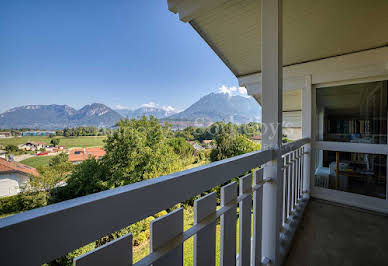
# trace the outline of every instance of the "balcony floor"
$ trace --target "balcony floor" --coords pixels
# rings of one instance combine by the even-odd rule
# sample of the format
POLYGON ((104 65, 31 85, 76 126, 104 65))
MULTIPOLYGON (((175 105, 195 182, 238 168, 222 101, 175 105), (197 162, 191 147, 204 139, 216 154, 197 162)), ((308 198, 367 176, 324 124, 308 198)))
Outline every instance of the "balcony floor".
POLYGON ((288 266, 343 266, 388 265, 388 217, 352 208, 348 208, 331 204, 325 201, 311 200, 306 208, 304 217, 298 230, 297 231, 287 259, 285 265, 288 266))

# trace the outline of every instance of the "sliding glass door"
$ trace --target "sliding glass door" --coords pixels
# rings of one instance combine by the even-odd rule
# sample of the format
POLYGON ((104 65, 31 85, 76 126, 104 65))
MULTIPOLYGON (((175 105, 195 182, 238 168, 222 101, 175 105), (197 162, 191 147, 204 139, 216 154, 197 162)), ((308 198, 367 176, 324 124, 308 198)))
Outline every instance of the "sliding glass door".
POLYGON ((315 89, 315 141, 316 145, 314 163, 315 163, 314 180, 313 180, 315 188, 344 192, 383 200, 387 200, 387 155, 388 151, 387 138, 387 104, 388 100, 387 87, 387 81, 374 82, 319 88, 315 89))

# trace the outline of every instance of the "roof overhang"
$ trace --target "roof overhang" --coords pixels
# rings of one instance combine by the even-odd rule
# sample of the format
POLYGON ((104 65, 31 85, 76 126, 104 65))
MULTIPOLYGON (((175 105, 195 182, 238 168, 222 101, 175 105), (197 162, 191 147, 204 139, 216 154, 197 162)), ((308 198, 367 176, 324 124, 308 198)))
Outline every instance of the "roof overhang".
MULTIPOLYGON (((344 79, 343 75, 352 80, 352 71, 357 70, 357 78, 364 67, 368 75, 373 67, 376 74, 388 73, 387 59, 388 55, 387 49, 388 41, 388 0, 374 0, 370 1, 360 0, 328 0, 322 1, 300 0, 283 0, 283 41, 284 89, 293 89, 303 87, 306 75, 312 75, 313 83, 320 83, 332 80, 333 75, 341 75, 340 81, 344 79), (359 56, 376 61, 377 65, 372 67, 369 63, 363 66, 359 56), (349 62, 353 70, 349 69, 349 62)), ((240 85, 247 87, 251 95, 260 93, 261 87, 261 0, 168 0, 169 10, 179 14, 179 18, 185 22, 189 22, 239 80, 240 85)))

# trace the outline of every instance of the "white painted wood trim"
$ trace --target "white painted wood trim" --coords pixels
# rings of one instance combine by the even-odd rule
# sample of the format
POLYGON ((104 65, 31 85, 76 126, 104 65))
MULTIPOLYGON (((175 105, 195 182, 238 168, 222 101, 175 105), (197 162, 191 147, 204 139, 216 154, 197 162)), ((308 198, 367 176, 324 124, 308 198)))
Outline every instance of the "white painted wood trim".
POLYGON ((243 200, 239 202, 239 243, 238 262, 238 266, 250 266, 251 254, 251 220, 252 200, 251 196, 252 192, 252 173, 251 173, 239 179, 239 195, 242 196, 245 194, 249 194, 249 196, 243 200))
POLYGON ((123 236, 93 250, 75 258, 73 261, 73 266, 104 266, 108 265, 123 266, 132 266, 132 234, 127 234, 123 236))
POLYGON ((311 194, 313 198, 321 199, 346 205, 364 209, 378 212, 388 214, 388 201, 386 200, 352 193, 335 190, 318 187, 314 187, 311 194))
MULTIPOLYGON (((252 266, 261 266, 262 253, 262 209, 263 191, 263 187, 259 188, 261 189, 253 191, 253 230, 252 255, 251 262, 252 266)), ((260 184, 263 180, 263 168, 262 168, 254 172, 253 177, 253 185, 256 186, 260 184)))
MULTIPOLYGON (((150 252, 156 252, 160 249, 167 245, 172 240, 180 235, 184 232, 183 211, 183 207, 173 211, 168 214, 154 220, 150 224, 150 252)), ((172 250, 168 254, 152 264, 154 266, 183 266, 183 243, 182 243, 172 250)))
MULTIPOLYGON (((220 266, 236 266, 236 225, 237 215, 235 205, 233 208, 221 216, 220 223, 220 266)), ((221 187, 221 208, 229 204, 234 204, 237 199, 237 182, 233 182, 229 184, 221 187)))
MULTIPOLYGON (((211 265, 216 265, 216 258, 215 254, 216 250, 216 220, 214 222, 210 224, 204 229, 200 232, 195 235, 194 237, 193 266, 211 265)), ((216 214, 217 200, 217 192, 213 192, 199 199, 194 202, 194 225, 199 224, 205 220, 209 215, 216 214)))
POLYGON ((302 90, 302 137, 305 138, 311 138, 312 130, 312 79, 311 75, 307 75, 305 78, 305 84, 302 90))
MULTIPOLYGON (((388 47, 383 47, 366 51, 319 60, 290 66, 283 67, 283 86, 284 90, 302 89, 305 85, 305 79, 306 75, 311 75, 312 79, 311 83, 317 85, 318 87, 348 84, 372 81, 384 80, 388 79, 388 47)), ((249 95, 262 95, 262 72, 250 75, 238 77, 239 85, 247 88, 249 95)))
MULTIPOLYGON (((277 130, 263 130, 263 134, 262 145, 264 149, 273 148, 280 149, 282 145, 282 108, 283 110, 282 98, 283 90, 282 86, 283 82, 282 65, 283 59, 282 38, 283 34, 282 27, 283 23, 282 0, 261 0, 262 49, 261 54, 263 95, 262 100, 262 116, 263 126, 275 128, 277 130)), ((262 240, 264 244, 262 247, 262 256, 266 257, 271 261, 271 265, 277 266, 280 265, 280 231, 282 224, 282 211, 283 203, 282 199, 283 177, 281 169, 283 161, 279 152, 276 159, 268 163, 264 168, 264 178, 272 178, 276 182, 266 183, 263 187, 263 219, 262 240)))
POLYGON ((7 265, 39 265, 55 259, 71 251, 154 214, 193 197, 214 187, 222 184, 275 158, 275 150, 253 152, 212 163, 207 165, 136 183, 58 203, 0 219, 0 235, 2 240, 0 244, 0 261, 7 265), (20 257, 20 241, 30 248, 27 248, 20 257), (36 239, 40 239, 40 244, 36 246, 36 239), (19 241, 13 241, 17 237, 19 241))
POLYGON ((188 22, 192 20, 194 17, 198 16, 207 11, 217 6, 222 4, 228 0, 204 0, 188 1, 180 0, 182 1, 174 0, 168 0, 168 8, 171 12, 180 14, 179 15, 179 19, 184 22, 188 22))
POLYGON ((321 150, 335 151, 344 152, 355 152, 359 153, 380 154, 384 154, 384 155, 388 154, 388 144, 372 144, 360 143, 338 142, 322 141, 318 141, 314 143, 314 148, 321 150))

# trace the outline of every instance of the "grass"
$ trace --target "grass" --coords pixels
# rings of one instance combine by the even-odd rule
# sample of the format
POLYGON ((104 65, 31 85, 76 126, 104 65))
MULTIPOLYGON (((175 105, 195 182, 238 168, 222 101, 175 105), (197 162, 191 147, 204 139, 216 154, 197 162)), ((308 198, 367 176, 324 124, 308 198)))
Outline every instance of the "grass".
MULTIPOLYGON (((193 265, 193 243, 194 245, 193 236, 191 238, 184 242, 184 266, 193 265)), ((137 247, 134 247, 133 252, 133 262, 135 263, 149 254, 149 241, 146 241, 137 247)), ((186 230, 193 226, 194 218, 194 211, 192 207, 190 207, 184 210, 184 230, 186 230)), ((218 223, 216 227, 216 265, 219 265, 220 261, 220 224, 218 223)), ((237 220, 236 229, 236 255, 238 252, 239 238, 239 234, 238 230, 239 226, 239 220, 237 220)))
POLYGON ((14 215, 20 212, 14 212, 14 213, 0 214, 0 219, 10 216, 14 215))
MULTIPOLYGON (((78 147, 85 147, 102 146, 104 145, 103 140, 106 139, 106 136, 91 136, 69 137, 65 137, 59 136, 60 141, 59 145, 67 148, 78 147)), ((43 142, 48 145, 52 139, 46 136, 26 136, 22 137, 8 138, 0 139, 0 145, 19 145, 27 142, 28 141, 43 142)))
POLYGON ((54 156, 35 156, 21 161, 21 163, 35 168, 42 166, 48 166, 49 162, 53 157, 54 156))

